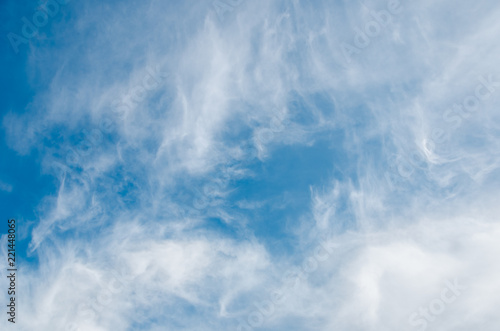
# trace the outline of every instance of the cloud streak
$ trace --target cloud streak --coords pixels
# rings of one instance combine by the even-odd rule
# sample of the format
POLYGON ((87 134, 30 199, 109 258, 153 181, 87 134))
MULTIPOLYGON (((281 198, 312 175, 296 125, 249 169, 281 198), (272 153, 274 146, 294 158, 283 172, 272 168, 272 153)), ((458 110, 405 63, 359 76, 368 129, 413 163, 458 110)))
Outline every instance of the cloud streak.
MULTIPOLYGON (((21 158, 36 156, 40 172, 54 179, 54 188, 39 196, 26 235, 30 241, 21 271, 19 325, 20 330, 432 330, 497 330, 500 323, 493 308, 498 307, 499 271, 495 258, 500 252, 497 202, 500 165, 498 54, 498 3, 487 0, 472 3, 385 1, 372 0, 363 2, 246 1, 184 2, 69 2, 64 8, 66 14, 53 17, 51 33, 27 50, 26 73, 36 92, 24 109, 8 109, 2 119, 6 144, 21 158)), ((11 195, 19 189, 6 177, 0 189, 11 195)), ((2 256, 6 255, 6 237, 2 235, 2 256)))

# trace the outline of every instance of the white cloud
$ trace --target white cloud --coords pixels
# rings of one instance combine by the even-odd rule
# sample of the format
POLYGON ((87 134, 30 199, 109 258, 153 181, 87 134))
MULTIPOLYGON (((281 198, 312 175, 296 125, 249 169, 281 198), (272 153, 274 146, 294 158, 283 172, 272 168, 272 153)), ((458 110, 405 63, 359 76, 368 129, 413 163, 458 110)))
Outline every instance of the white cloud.
MULTIPOLYGON (((473 3, 401 1, 402 12, 347 65, 340 45, 355 39, 356 29, 374 18, 368 9, 383 10, 388 1, 350 2, 248 1, 236 7, 221 23, 208 2, 117 4, 75 3, 67 23, 60 22, 54 38, 62 48, 33 48, 29 67, 45 85, 26 109, 8 113, 3 119, 8 145, 20 153, 39 150, 44 170, 59 179, 58 191, 46 195, 37 207, 38 223, 33 229, 30 249, 40 260, 40 266, 30 266, 22 271, 20 287, 27 304, 20 307, 19 322, 20 329, 54 330, 74 323, 82 330, 173 329, 184 330, 232 330, 258 310, 253 304, 268 298, 270 290, 283 287, 282 273, 307 261, 323 235, 333 239, 338 246, 329 258, 287 292, 287 299, 262 323, 271 330, 413 330, 408 318, 440 297, 447 281, 458 280, 467 289, 428 325, 444 330, 499 329, 494 307, 498 307, 499 271, 495 258, 499 253, 496 203, 499 167, 499 90, 481 102, 476 112, 446 112, 475 94, 483 79, 500 80, 497 64, 498 6, 494 1, 479 0, 473 3), (311 212, 296 216, 300 227, 289 231, 293 254, 271 255, 268 241, 253 234, 251 211, 275 206, 266 199, 229 201, 236 180, 260 175, 247 165, 271 159, 276 148, 286 146, 310 146, 326 135, 339 154, 330 169, 346 168, 321 187, 311 187, 311 212), (210 217, 219 217, 234 233, 203 230, 210 217), (198 209, 194 201, 199 193, 210 197, 211 206, 198 209), (438 143, 435 132, 441 128, 449 136, 438 143), (44 144, 58 135, 51 147, 44 144)), ((6 183, 0 189, 12 191, 6 183)))

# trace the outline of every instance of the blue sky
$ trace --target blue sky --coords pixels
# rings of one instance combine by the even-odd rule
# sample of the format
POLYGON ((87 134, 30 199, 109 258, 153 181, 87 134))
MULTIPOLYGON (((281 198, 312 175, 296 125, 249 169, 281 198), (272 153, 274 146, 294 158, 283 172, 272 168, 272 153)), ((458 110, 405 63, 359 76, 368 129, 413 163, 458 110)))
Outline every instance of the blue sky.
MULTIPOLYGON (((1 75, 0 190, 3 218, 16 218, 19 304, 16 325, 1 319, 2 329, 35 330, 302 330, 485 330, 498 331, 500 227, 499 221, 500 141, 499 3, 489 0, 467 3, 452 1, 255 1, 235 0, 201 1, 33 1, 22 3, 8 0, 1 3, 1 75)), ((2 261, 7 261, 7 223, 0 239, 2 261)), ((2 268, 0 285, 7 289, 6 268, 2 268)))

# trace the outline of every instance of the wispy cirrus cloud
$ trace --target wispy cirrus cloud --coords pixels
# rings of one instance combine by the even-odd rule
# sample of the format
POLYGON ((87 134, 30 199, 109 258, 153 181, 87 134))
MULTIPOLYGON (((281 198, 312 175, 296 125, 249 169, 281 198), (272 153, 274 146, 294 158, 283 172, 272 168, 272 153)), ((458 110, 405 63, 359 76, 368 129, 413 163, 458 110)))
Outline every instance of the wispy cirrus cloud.
POLYGON ((35 157, 39 172, 53 177, 55 186, 39 196, 35 218, 24 231, 30 240, 26 258, 38 260, 21 268, 23 303, 18 317, 20 329, 111 330, 333 330, 421 330, 439 328, 445 330, 498 329, 496 311, 499 270, 494 262, 499 249, 497 215, 499 120, 496 110, 500 97, 497 64, 498 6, 494 1, 480 0, 473 3, 386 1, 363 2, 209 2, 70 2, 64 8, 67 14, 53 17, 51 33, 27 51, 26 75, 36 92, 24 109, 9 108, 2 120, 7 145, 21 158, 35 157), (460 295, 439 314, 435 306, 450 282, 460 283, 460 295), (223 20, 217 9, 223 3, 232 6, 223 20), (324 260, 318 250, 326 245, 329 253, 324 260), (277 289, 285 300, 271 301, 277 289), (357 45, 365 35, 370 45, 357 45), (386 12, 391 22, 382 21, 386 12))

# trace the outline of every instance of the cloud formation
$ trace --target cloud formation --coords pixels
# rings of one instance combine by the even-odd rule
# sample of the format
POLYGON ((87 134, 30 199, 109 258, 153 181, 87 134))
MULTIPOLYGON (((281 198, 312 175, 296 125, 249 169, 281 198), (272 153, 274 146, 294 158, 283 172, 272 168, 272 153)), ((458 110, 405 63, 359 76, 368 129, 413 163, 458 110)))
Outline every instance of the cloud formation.
MULTIPOLYGON (((6 144, 20 159, 36 155, 40 173, 54 178, 54 189, 47 190, 33 207, 36 215, 19 234, 30 239, 24 266, 20 270, 19 330, 28 330, 452 330, 497 330, 500 282, 498 205, 500 121, 497 110, 500 100, 500 74, 497 63, 500 6, 493 0, 479 0, 472 3, 393 0, 345 1, 220 1, 210 2, 67 2, 51 20, 45 38, 33 38, 18 52, 26 52, 26 78, 36 92, 23 109, 8 109, 2 120, 6 144)), ((10 194, 19 187, 0 182, 0 189, 10 194)), ((6 256, 6 235, 1 236, 2 256, 6 256)))

